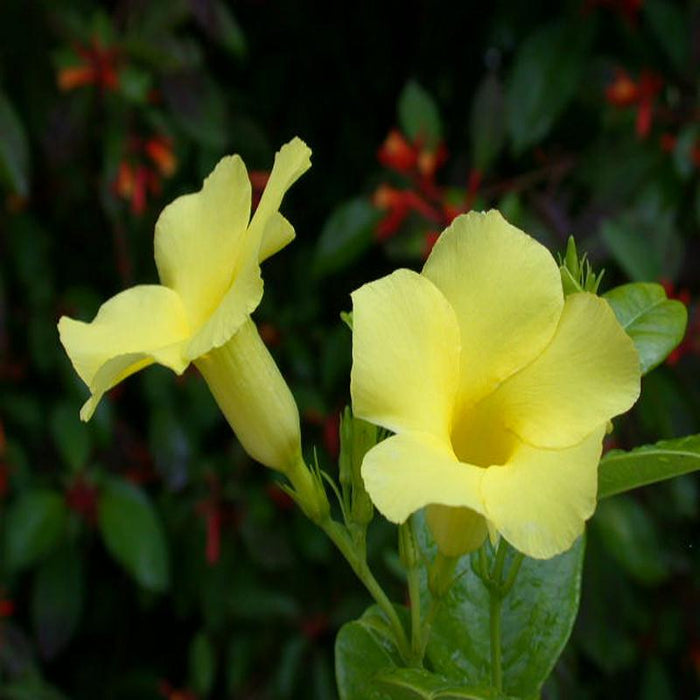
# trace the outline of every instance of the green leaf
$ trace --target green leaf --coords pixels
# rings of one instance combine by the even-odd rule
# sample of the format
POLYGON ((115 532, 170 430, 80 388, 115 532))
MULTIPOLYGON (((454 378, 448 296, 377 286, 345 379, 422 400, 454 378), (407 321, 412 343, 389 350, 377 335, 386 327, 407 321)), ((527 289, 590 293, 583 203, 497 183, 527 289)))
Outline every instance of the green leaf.
POLYGON ((506 697, 497 695, 490 688, 464 688, 456 687, 453 682, 440 676, 421 669, 400 668, 393 671, 379 674, 376 678, 375 682, 377 686, 385 690, 393 700, 492 700, 498 697, 506 697))
POLYGON ((506 91, 507 127, 516 155, 543 139, 572 99, 579 84, 585 64, 591 37, 590 24, 577 22, 567 23, 559 21, 538 29, 523 42, 516 56, 506 91))
POLYGON ((150 501, 144 492, 134 485, 122 480, 108 479, 102 487, 98 504, 98 524, 105 546, 114 559, 143 587, 156 592, 165 590, 169 584, 169 553, 160 521, 150 501))
POLYGON ((393 641, 393 637, 382 614, 377 606, 372 606, 357 620, 344 624, 337 635, 335 649, 336 678, 340 700, 386 700, 388 694, 375 686, 373 678, 383 672, 390 672, 401 665, 401 659, 393 641))
POLYGON ((503 146, 505 138, 505 114, 503 88, 499 79, 494 73, 489 73, 482 81, 477 90, 473 100, 470 125, 471 147, 474 167, 482 171, 486 170, 498 156, 503 146))
POLYGON ((420 140, 428 149, 435 149, 442 139, 442 122, 438 108, 433 98, 424 88, 414 81, 410 81, 406 85, 399 96, 398 109, 399 125, 404 134, 412 141, 420 140))
POLYGON ((679 272, 683 255, 683 244, 674 226, 674 211, 663 202, 663 196, 657 187, 650 187, 642 193, 634 207, 613 220, 606 221, 601 228, 601 237, 620 267, 634 281, 650 281, 662 279, 674 280, 679 272))
POLYGON ((34 563, 51 550, 59 540, 65 531, 67 510, 63 497, 54 491, 44 490, 36 490, 23 493, 9 508, 5 525, 5 551, 7 568, 13 573, 34 563))
POLYGON ((5 182, 11 189, 22 197, 26 197, 29 193, 30 162, 28 142, 24 128, 14 109, 3 93, 0 92, 0 140, 0 182, 5 182))
POLYGON ((315 275, 321 277, 347 267, 361 256, 373 244, 375 227, 382 217, 382 212, 378 209, 366 198, 355 198, 338 206, 332 213, 324 225, 316 246, 313 268, 315 275))
POLYGON ((215 17, 216 27, 215 36, 221 45, 232 54, 240 59, 244 58, 247 53, 247 41, 240 24, 227 5, 219 0, 214 0, 212 4, 215 17))
POLYGON ((689 70, 692 30, 688 11, 683 11, 679 6, 666 0, 644 0, 643 11, 646 23, 660 45, 667 55, 676 70, 684 73, 689 70))
POLYGON ((54 408, 50 416, 50 429, 57 448, 65 464, 74 472, 84 467, 90 454, 90 433, 86 425, 81 422, 75 406, 67 402, 63 402, 54 408))
POLYGON ((225 2, 218 0, 200 0, 195 3, 191 3, 191 9, 196 19, 208 35, 233 55, 240 59, 245 57, 247 53, 247 44, 245 35, 240 25, 225 2))
POLYGON ((214 683, 216 670, 216 658, 214 649, 212 643, 204 632, 199 632, 191 642, 189 650, 189 685, 198 696, 205 697, 209 696, 214 683))
POLYGON ((602 457, 598 472, 598 499, 629 491, 635 488, 696 471, 700 468, 700 434, 677 439, 660 441, 655 444, 638 447, 630 451, 612 450, 602 457))
POLYGON ((77 550, 70 545, 56 550, 41 564, 36 573, 32 594, 32 612, 33 624, 42 653, 47 658, 52 658, 65 647, 72 637, 76 629, 82 609, 84 585, 82 561, 77 550))
POLYGON ((222 89, 209 77, 202 73, 184 73, 169 75, 162 83, 164 98, 175 122, 185 134, 200 145, 219 152, 225 149, 229 140, 227 108, 222 89))
POLYGON ((614 288, 603 295, 611 306, 619 322, 633 341, 639 355, 642 374, 645 374, 660 364, 682 340, 686 329, 687 319, 687 309, 680 301, 668 299, 662 286, 654 283, 631 283, 614 288))
MULTIPOLYGON (((570 550, 549 560, 524 559, 514 587, 503 601, 501 618, 504 692, 517 697, 536 697, 555 665, 570 635, 578 610, 584 547, 583 539, 578 539, 570 550)), ((462 557, 456 571, 458 577, 438 611, 426 653, 435 671, 456 683, 476 687, 490 686, 490 648, 489 593, 472 569, 469 557, 462 557)), ((435 551, 423 519, 417 517, 419 537, 430 551, 435 551)), ((506 560, 506 571, 510 563, 511 551, 506 560)), ((489 561, 494 554, 487 546, 489 561)))
POLYGON ((600 536, 604 546, 608 552, 620 565, 628 573, 639 582, 650 585, 656 585, 667 577, 668 569, 664 562, 664 553, 651 518, 640 504, 628 496, 622 496, 614 499, 603 501, 599 506, 590 526, 600 536))
POLYGON ((119 79, 119 91, 127 100, 136 104, 146 104, 152 87, 152 74, 133 65, 127 64, 120 70, 119 79))

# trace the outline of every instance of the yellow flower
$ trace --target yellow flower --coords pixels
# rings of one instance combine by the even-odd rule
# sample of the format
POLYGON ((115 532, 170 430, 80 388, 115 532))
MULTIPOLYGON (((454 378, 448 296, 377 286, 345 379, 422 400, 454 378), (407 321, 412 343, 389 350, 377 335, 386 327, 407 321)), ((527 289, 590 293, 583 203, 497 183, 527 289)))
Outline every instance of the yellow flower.
POLYGON ((366 488, 377 508, 392 522, 402 522, 412 513, 428 505, 427 520, 442 552, 454 556, 480 546, 489 528, 528 556, 547 559, 569 548, 582 531, 596 504, 597 468, 608 420, 629 409, 639 395, 640 371, 637 353, 605 300, 586 292, 564 296, 558 266, 545 247, 505 221, 497 211, 461 215, 442 234, 420 274, 403 269, 353 292, 353 363, 351 386, 354 414, 397 433, 368 452, 361 467, 366 488))
POLYGON ((259 263, 294 239, 294 229, 278 210, 285 192, 310 166, 310 149, 297 137, 278 151, 270 178, 255 213, 250 219, 251 187, 243 160, 237 155, 222 159, 197 193, 181 196, 164 209, 155 226, 155 260, 162 285, 140 285, 122 292, 103 304, 91 324, 63 317, 58 324, 61 340, 77 372, 92 393, 80 412, 82 420, 89 420, 104 393, 128 376, 156 361, 180 375, 192 361, 203 375, 219 405, 247 453, 265 465, 285 471, 297 464, 301 454, 298 411, 292 395, 249 318, 261 301, 263 289, 259 263))

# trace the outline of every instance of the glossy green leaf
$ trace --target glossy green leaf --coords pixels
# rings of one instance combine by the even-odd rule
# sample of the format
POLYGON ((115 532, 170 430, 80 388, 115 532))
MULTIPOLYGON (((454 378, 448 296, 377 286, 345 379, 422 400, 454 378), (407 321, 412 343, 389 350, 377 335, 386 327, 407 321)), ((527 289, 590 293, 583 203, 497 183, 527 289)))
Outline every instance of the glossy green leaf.
MULTIPOLYGON (((543 684, 553 669, 570 635, 578 610, 584 549, 583 540, 579 539, 570 550, 549 560, 524 559, 514 587, 503 601, 501 617, 504 691, 513 696, 526 698, 538 696, 543 684)), ((490 685, 490 654, 489 593, 471 568, 470 557, 463 557, 457 568, 458 577, 438 611, 427 650, 427 656, 435 671, 455 682, 473 687, 486 687, 490 685)), ((420 523, 418 533, 426 548, 430 540, 426 526, 420 523)), ((507 568, 511 557, 510 552, 506 561, 507 568)))
POLYGON ((23 493, 9 508, 5 525, 5 552, 7 569, 13 572, 17 571, 34 563, 49 552, 65 533, 67 510, 63 497, 57 492, 46 490, 35 490, 23 493))
POLYGON ((378 607, 372 605, 360 619, 344 624, 336 638, 336 676, 340 700, 483 700, 501 698, 487 688, 475 688, 465 687, 451 679, 423 670, 403 668, 400 656, 393 643, 393 638, 378 607))
POLYGON ((98 524, 105 546, 114 559, 143 587, 155 591, 163 591, 169 586, 169 554, 161 523, 147 495, 139 488, 125 481, 109 478, 101 489, 98 505, 98 524))
POLYGON ((29 175, 30 163, 28 142, 24 128, 14 109, 4 94, 0 92, 0 182, 4 182, 12 190, 21 196, 26 197, 29 193, 29 175))
POLYGON ((639 355, 642 373, 646 373, 661 363, 681 341, 685 333, 687 321, 687 310, 680 301, 668 299, 662 286, 654 283, 632 283, 616 287, 603 295, 613 309, 618 320, 633 341, 639 355))
POLYGON ((420 141, 429 148, 436 148, 442 138, 442 122, 437 105, 431 95, 420 85, 414 81, 410 81, 404 88, 399 96, 398 107, 399 124, 404 134, 412 141, 420 141))
POLYGON ((700 434, 677 439, 660 441, 655 444, 642 446, 629 451, 613 450, 604 455, 600 462, 598 474, 598 498, 600 499, 653 483, 696 471, 700 469, 700 434))
POLYGON ((401 665, 401 658, 393 642, 393 637, 378 607, 373 605, 359 619, 343 625, 336 638, 335 651, 336 677, 340 700, 386 700, 387 694, 375 686, 373 678, 383 672, 390 672, 401 665))
POLYGON ((38 568, 34 581, 31 604, 33 624, 42 654, 47 658, 52 658, 66 646, 76 630, 82 610, 84 587, 82 559, 74 546, 66 546, 54 551, 38 568))
POLYGON ((538 29, 525 40, 518 50, 506 90, 507 126, 514 152, 519 154, 545 137, 573 97, 578 87, 585 64, 591 36, 591 28, 589 23, 559 21, 538 29))
POLYGON ((477 89, 472 105, 470 128, 471 147, 474 167, 482 171, 486 170, 498 156, 503 146, 505 138, 505 116, 503 86, 497 76, 493 73, 489 73, 482 81, 477 89))
POLYGON ((399 668, 393 671, 379 674, 374 682, 394 700, 491 700, 504 696, 498 695, 488 688, 474 689, 456 687, 452 681, 422 669, 399 668))
POLYGON ((324 276, 348 266, 354 262, 372 246, 376 225, 384 214, 367 199, 359 197, 342 204, 334 210, 323 226, 316 248, 313 265, 314 273, 318 276, 324 276))

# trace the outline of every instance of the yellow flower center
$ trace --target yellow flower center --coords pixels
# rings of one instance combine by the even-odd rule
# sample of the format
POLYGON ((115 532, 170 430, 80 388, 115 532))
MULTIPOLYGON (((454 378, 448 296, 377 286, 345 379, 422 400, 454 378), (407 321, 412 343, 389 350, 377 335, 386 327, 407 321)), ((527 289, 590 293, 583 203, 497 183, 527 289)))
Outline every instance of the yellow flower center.
POLYGON ((517 443, 517 438, 512 432, 506 429, 488 398, 477 403, 464 405, 456 412, 450 437, 453 450, 460 461, 482 467, 506 464, 512 455, 517 443))

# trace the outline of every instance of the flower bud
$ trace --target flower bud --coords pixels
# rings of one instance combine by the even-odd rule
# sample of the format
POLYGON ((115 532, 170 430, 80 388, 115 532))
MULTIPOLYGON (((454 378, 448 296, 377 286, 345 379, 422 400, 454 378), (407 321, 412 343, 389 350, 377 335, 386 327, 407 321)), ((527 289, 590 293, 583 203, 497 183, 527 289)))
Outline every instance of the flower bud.
POLYGON ((296 468, 301 456, 300 424, 297 406, 289 388, 259 335, 255 325, 249 317, 228 342, 196 359, 195 364, 205 379, 217 403, 243 447, 250 456, 264 465, 285 473, 296 468))

